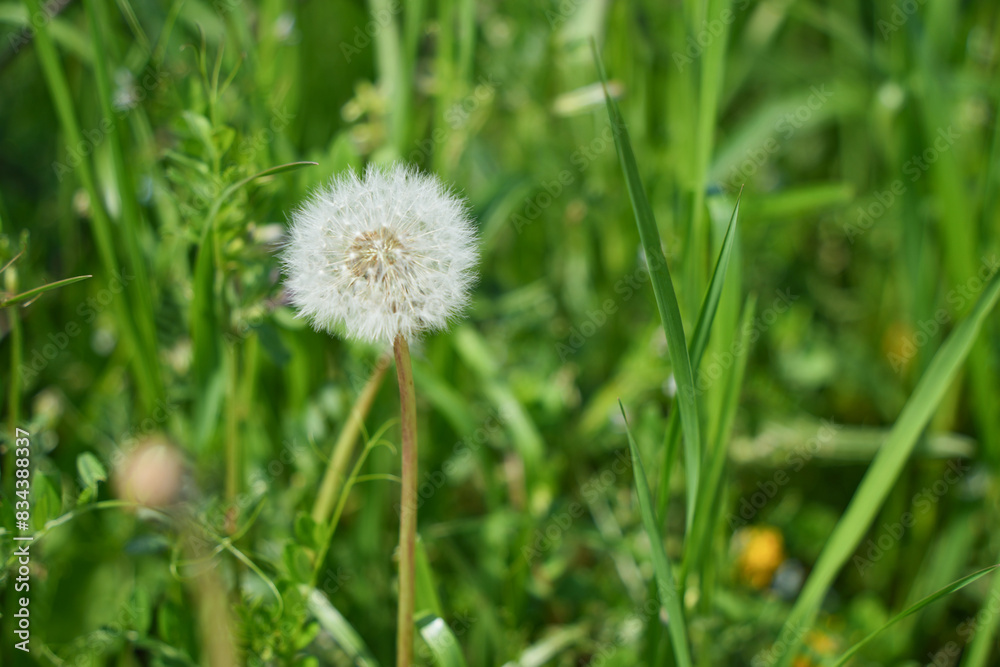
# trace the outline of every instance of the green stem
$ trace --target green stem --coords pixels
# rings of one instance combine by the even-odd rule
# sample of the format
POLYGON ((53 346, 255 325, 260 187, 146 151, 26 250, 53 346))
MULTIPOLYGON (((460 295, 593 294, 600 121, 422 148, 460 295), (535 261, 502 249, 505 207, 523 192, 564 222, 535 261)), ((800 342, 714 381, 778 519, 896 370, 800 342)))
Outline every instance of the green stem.
MULTIPOLYGON (((238 354, 234 343, 228 350, 228 396, 226 414, 226 433, 225 437, 226 465, 225 490, 226 498, 230 503, 234 503, 239 492, 242 475, 239 446, 239 394, 239 383, 238 354)), ((232 525, 235 529, 235 518, 232 525)))
MULTIPOLYGON (((10 431, 12 445, 16 427, 23 426, 20 422, 21 384, 22 346, 22 328, 19 311, 21 306, 12 306, 7 311, 10 327, 11 359, 8 404, 8 427, 10 431)), ((14 447, 9 445, 7 449, 8 457, 4 467, 4 482, 11 481, 14 469, 14 447)), ((10 488, 11 496, 12 498, 14 488, 10 488)))
MULTIPOLYGON (((4 495, 8 498, 14 498, 14 470, 16 429, 22 426, 20 421, 21 385, 20 369, 22 361, 22 327, 19 310, 22 306, 13 306, 6 309, 10 325, 10 337, 11 359, 8 401, 8 420, 7 425, 9 436, 6 451, 6 458, 3 462, 2 489, 9 489, 4 495)), ((9 619, 14 619, 13 614, 17 611, 14 594, 7 592, 5 606, 0 607, 9 619)), ((13 659, 13 649, 5 645, 0 656, 0 662, 13 659)), ((9 627, 5 622, 3 626, 5 634, 9 627)), ((13 521, 13 511, 10 517, 13 521)), ((8 591, 13 591, 12 587, 8 591)))
POLYGON ((312 511, 312 517, 319 525, 328 522, 339 491, 360 430, 380 387, 389 363, 389 356, 385 355, 379 359, 372 374, 352 408, 347 421, 343 427, 336 442, 312 511))
POLYGON ((400 334, 395 340, 394 347, 401 406, 401 426, 402 462, 401 471, 402 487, 400 509, 400 545, 399 586, 397 646, 397 667, 410 667, 412 660, 414 633, 413 623, 415 592, 415 559, 417 512, 417 430, 414 385, 408 343, 400 334))

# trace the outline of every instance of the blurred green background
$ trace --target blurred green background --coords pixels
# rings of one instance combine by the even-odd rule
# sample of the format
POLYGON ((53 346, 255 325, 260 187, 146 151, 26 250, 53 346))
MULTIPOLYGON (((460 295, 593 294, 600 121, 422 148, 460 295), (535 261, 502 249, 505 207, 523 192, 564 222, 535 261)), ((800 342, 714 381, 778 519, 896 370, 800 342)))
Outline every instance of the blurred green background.
MULTIPOLYGON (((417 663, 477 665, 671 665, 674 659, 655 597, 650 539, 642 527, 619 398, 659 502, 666 553, 674 562, 696 665, 760 665, 870 462, 945 339, 970 312, 999 263, 1000 5, 985 1, 671 0, 667 2, 269 1, 0 1, 0 266, 22 253, 0 276, 5 296, 80 274, 93 276, 0 311, 3 405, 3 665, 226 665, 224 633, 233 635, 239 665, 389 665, 394 661, 398 454, 398 399, 391 367, 365 422, 371 440, 321 568, 312 567, 322 533, 308 517, 334 441, 383 351, 314 333, 285 304, 275 252, 291 210, 315 188, 347 169, 402 160, 437 174, 470 200, 481 233, 481 275, 467 319, 414 347, 420 430, 420 601, 451 630, 422 630, 417 663), (708 347, 695 374, 707 467, 721 471, 701 550, 688 551, 683 465, 665 466, 667 425, 677 387, 590 46, 595 37, 628 130, 690 337, 741 187, 736 243, 708 347), (31 654, 15 651, 14 428, 31 433, 31 654), (156 512, 118 503, 130 453, 163 442, 140 485, 167 478, 167 496, 184 502, 156 512), (252 178, 270 168, 302 161, 318 163, 252 178)), ((999 561, 1000 327, 994 314, 959 367, 872 524, 836 578, 794 659, 796 667, 827 664, 899 611, 964 575, 999 561)), ((991 574, 905 618, 860 651, 856 665, 996 665, 999 588, 991 574)))

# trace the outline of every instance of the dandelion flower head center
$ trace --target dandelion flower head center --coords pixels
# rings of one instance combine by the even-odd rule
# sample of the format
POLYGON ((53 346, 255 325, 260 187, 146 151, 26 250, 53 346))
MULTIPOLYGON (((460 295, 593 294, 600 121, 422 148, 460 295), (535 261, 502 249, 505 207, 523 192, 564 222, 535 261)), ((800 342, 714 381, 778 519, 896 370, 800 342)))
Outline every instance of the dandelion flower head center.
POLYGON ((393 283, 397 267, 403 255, 404 247, 397 236, 385 226, 377 230, 358 233, 347 254, 347 265, 351 274, 356 278, 374 282, 393 283))

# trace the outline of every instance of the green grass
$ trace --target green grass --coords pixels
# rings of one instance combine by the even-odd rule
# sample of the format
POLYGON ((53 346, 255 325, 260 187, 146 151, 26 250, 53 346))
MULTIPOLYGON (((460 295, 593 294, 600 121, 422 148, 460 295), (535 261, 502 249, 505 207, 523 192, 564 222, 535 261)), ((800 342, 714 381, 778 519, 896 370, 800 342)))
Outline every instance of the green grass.
POLYGON ((972 667, 997 661, 996 574, 1000 436, 996 258, 1000 252, 1000 11, 989 3, 687 0, 663 3, 288 2, 71 2, 50 20, 38 0, 0 3, 0 267, 0 336, 3 445, 0 523, 0 664, 204 665, 235 647, 240 665, 391 665, 395 659, 399 474, 399 404, 394 375, 364 391, 385 350, 316 334, 286 305, 275 253, 291 211, 315 188, 346 169, 403 159, 436 174, 469 198, 481 233, 482 263, 468 318, 412 347, 420 434, 417 665, 834 665, 923 664, 938 654, 972 667), (139 511, 119 492, 123 453, 149 440, 172 442, 185 460, 182 507, 139 511), (17 606, 15 427, 31 433, 31 655, 13 649, 12 619, 17 606), (363 393, 372 401, 357 433, 350 416, 363 393))

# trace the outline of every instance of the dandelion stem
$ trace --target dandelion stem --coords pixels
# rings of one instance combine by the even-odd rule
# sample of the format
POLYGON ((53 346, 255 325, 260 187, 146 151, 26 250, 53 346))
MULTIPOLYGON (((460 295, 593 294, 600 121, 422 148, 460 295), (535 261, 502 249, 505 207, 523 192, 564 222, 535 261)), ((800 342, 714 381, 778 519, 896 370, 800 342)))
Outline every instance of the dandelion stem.
POLYGON ((414 634, 413 620, 415 599, 415 558, 417 511, 417 432, 414 385, 408 343, 401 334, 395 338, 394 348, 401 406, 402 473, 402 487, 400 507, 399 583, 397 649, 397 667, 411 667, 414 634))
POLYGON ((312 512, 312 518, 319 524, 324 524, 329 520, 333 509, 360 430, 380 387, 389 363, 389 357, 386 355, 379 358, 372 374, 351 409, 350 414, 340 433, 332 451, 332 455, 323 478, 312 512))

